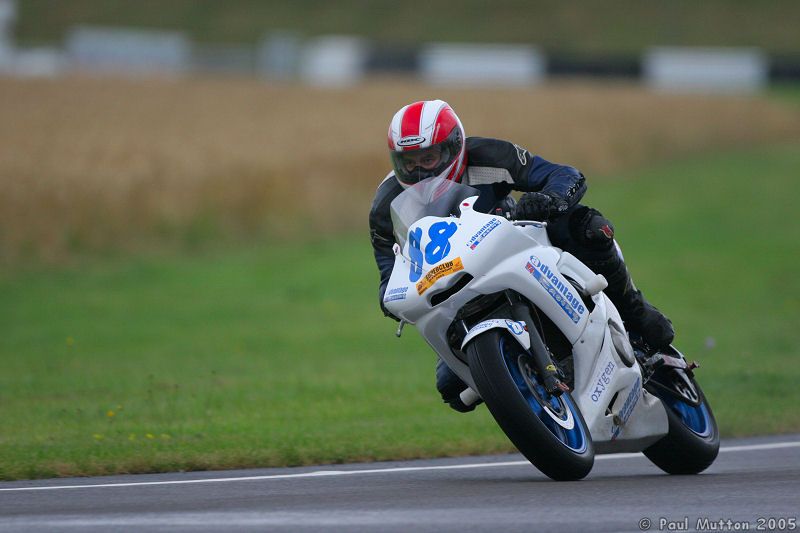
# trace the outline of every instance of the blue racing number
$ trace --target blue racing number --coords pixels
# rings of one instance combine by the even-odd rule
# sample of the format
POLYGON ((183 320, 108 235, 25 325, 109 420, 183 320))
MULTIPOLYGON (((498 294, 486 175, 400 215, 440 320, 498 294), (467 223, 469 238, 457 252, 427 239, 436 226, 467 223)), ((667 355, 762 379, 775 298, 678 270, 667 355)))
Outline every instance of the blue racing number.
POLYGON ((415 282, 421 278, 423 262, 423 254, 421 250, 421 243, 422 229, 419 227, 409 232, 409 253, 411 261, 411 267, 409 277, 410 282, 415 282))
POLYGON ((453 222, 439 222, 430 226, 428 233, 430 240, 425 249, 425 260, 430 264, 434 264, 439 262, 447 256, 451 248, 449 240, 452 235, 457 231, 457 225, 453 222))
POLYGON ((450 239, 457 229, 457 224, 453 222, 438 222, 430 226, 428 233, 430 240, 426 246, 424 256, 421 247, 422 228, 418 227, 409 231, 408 242, 409 240, 409 252, 411 263, 409 278, 410 282, 415 282, 419 280, 422 274, 423 261, 432 264, 440 262, 447 256, 451 249, 450 239))

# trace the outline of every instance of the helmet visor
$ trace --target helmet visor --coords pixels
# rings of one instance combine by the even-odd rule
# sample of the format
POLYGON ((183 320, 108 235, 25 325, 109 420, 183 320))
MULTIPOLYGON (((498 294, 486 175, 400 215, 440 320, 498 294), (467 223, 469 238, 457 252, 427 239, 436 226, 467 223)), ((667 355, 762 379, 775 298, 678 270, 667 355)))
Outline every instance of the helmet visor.
POLYGON ((450 139, 426 148, 401 152, 391 151, 391 158, 395 174, 400 181, 406 184, 414 184, 427 178, 441 175, 454 161, 458 155, 459 146, 450 139))

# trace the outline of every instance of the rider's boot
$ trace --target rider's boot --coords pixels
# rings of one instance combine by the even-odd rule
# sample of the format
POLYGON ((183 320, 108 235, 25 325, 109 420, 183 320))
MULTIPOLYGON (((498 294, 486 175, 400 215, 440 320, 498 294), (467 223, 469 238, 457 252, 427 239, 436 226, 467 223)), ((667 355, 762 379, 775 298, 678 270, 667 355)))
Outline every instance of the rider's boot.
POLYGON ((601 265, 595 265, 595 271, 606 278, 608 285, 604 292, 612 301, 617 308, 626 327, 629 331, 639 334, 642 338, 651 348, 658 349, 667 348, 674 338, 674 331, 671 321, 654 306, 647 301, 641 292, 635 286, 623 260, 616 253, 614 258, 601 265))
POLYGON ((641 292, 635 287, 614 239, 614 227, 602 214, 595 210, 584 206, 579 206, 569 218, 570 230, 574 240, 580 245, 574 250, 577 256, 593 271, 604 276, 608 283, 605 293, 612 301, 619 312, 627 330, 640 336, 650 348, 657 349, 666 348, 674 339, 674 332, 671 321, 645 299, 641 292))
POLYGON ((438 359, 436 369, 436 382, 437 388, 444 402, 448 404, 452 409, 463 413, 473 411, 481 402, 480 400, 467 406, 461 399, 460 394, 469 387, 446 365, 442 359, 438 359))

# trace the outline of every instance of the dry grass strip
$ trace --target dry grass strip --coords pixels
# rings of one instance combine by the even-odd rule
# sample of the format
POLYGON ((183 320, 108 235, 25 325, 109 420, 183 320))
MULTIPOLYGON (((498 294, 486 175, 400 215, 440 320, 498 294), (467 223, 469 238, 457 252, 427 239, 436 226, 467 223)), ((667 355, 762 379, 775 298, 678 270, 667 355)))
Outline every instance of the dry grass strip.
POLYGON ((579 166, 589 177, 610 175, 655 161, 715 150, 800 138, 800 110, 761 98, 658 95, 632 85, 560 83, 529 89, 466 89, 436 88, 402 80, 374 80, 354 89, 326 90, 293 85, 273 85, 251 80, 164 79, 148 80, 73 78, 53 80, 0 80, 0 260, 11 262, 22 255, 57 260, 76 250, 114 248, 173 238, 199 228, 223 234, 245 234, 266 230, 278 234, 291 231, 280 216, 288 213, 294 223, 303 215, 306 224, 326 232, 362 227, 374 187, 388 171, 385 138, 389 118, 401 105, 417 99, 440 98, 450 101, 465 123, 467 134, 508 138, 549 159, 579 166))

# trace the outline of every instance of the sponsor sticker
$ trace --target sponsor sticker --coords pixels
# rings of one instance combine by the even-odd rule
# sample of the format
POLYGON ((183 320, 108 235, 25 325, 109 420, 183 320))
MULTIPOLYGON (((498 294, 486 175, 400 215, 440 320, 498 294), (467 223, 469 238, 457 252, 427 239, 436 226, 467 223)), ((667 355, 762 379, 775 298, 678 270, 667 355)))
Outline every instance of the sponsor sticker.
POLYGON ((526 263, 525 268, 540 284, 556 302, 570 319, 575 323, 579 322, 580 318, 586 310, 581 299, 572 293, 572 284, 563 280, 544 263, 535 256, 530 256, 530 260, 526 263))
POLYGON ((452 260, 442 263, 436 266, 432 269, 416 284, 416 288, 419 295, 421 295, 437 281, 443 277, 450 275, 464 269, 461 258, 458 257, 452 260))
POLYGON ((485 224, 468 240, 467 245, 472 251, 496 228, 500 226, 500 222, 497 218, 493 218, 485 224))
POLYGON ((480 323, 472 328, 471 327, 470 333, 472 333, 486 329, 494 326, 496 324, 491 320, 480 323))
POLYGON ((524 327, 520 322, 516 321, 508 320, 507 318, 506 323, 507 327, 511 330, 513 334, 517 335, 521 335, 524 331, 524 327))
POLYGON ((613 361, 609 361, 605 368, 600 371, 595 381, 594 389, 591 395, 592 402, 598 403, 611 381, 611 377, 615 371, 616 365, 613 361))
POLYGON ((407 296, 408 286, 405 286, 392 289, 385 293, 383 301, 386 302, 401 300, 405 300, 407 296))
POLYGON ((421 144, 425 141, 425 137, 421 136, 408 136, 400 139, 397 143, 397 145, 402 147, 413 146, 421 144))
POLYGON ((641 378, 638 377, 624 404, 619 413, 619 423, 616 423, 616 418, 612 434, 612 440, 616 439, 622 428, 628 420, 638 402, 641 392, 641 378))

